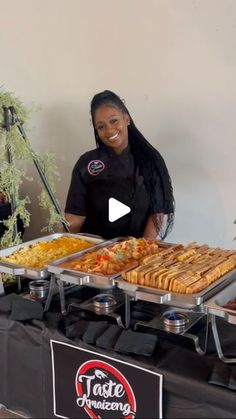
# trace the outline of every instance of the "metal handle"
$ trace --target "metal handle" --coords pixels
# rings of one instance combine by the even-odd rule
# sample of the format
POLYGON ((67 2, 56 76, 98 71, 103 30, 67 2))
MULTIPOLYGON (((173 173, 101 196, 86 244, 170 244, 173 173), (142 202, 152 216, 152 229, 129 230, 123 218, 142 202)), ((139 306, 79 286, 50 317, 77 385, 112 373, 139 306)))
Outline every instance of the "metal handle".
POLYGON ((25 268, 23 267, 14 267, 14 264, 12 267, 7 263, 1 262, 0 265, 0 272, 5 273, 7 273, 13 275, 24 275, 25 273, 25 268))
POLYGON ((79 233, 77 234, 82 236, 94 238, 104 240, 102 236, 94 234, 88 233, 79 233))
POLYGON ((140 300, 147 301, 155 303, 163 303, 168 301, 168 294, 160 295, 162 294, 156 294, 158 293, 152 294, 147 292, 141 291, 136 291, 135 295, 135 299, 140 300))
POLYGON ((64 282, 73 283, 77 284, 78 285, 86 285, 91 283, 91 279, 89 275, 81 275, 77 274, 76 276, 69 273, 61 273, 60 276, 60 280, 64 282))

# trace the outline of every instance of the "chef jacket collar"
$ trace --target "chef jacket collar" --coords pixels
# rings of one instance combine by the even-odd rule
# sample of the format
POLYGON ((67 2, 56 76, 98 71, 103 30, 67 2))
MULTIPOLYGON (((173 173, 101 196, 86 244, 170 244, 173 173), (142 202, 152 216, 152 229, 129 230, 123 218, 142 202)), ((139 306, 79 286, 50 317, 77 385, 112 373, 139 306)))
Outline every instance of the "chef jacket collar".
POLYGON ((129 144, 128 144, 126 148, 123 150, 121 154, 116 154, 114 150, 111 148, 107 146, 104 146, 104 149, 107 154, 111 156, 122 156, 130 154, 131 150, 131 148, 129 144))

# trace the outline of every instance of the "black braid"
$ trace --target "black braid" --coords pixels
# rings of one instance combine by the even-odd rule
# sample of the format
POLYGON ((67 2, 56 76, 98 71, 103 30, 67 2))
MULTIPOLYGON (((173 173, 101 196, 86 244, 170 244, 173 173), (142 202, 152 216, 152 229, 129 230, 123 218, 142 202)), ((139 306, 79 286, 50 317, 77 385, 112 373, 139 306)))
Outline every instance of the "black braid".
POLYGON ((160 225, 159 218, 153 215, 153 222, 160 237, 164 239, 171 230, 173 226, 175 207, 175 202, 173 194, 173 190, 170 177, 164 160, 158 151, 148 142, 135 125, 123 101, 114 93, 106 89, 104 92, 99 93, 94 96, 91 102, 91 114, 97 148, 105 146, 100 139, 95 128, 94 116, 96 111, 100 106, 107 105, 114 106, 122 112, 128 114, 130 118, 130 125, 128 126, 129 142, 134 159, 135 168, 137 166, 142 174, 144 179, 145 186, 150 197, 150 207, 152 212, 158 208, 157 198, 155 192, 155 180, 159 174, 163 193, 163 208, 161 208, 157 211, 166 215, 166 219, 160 225))

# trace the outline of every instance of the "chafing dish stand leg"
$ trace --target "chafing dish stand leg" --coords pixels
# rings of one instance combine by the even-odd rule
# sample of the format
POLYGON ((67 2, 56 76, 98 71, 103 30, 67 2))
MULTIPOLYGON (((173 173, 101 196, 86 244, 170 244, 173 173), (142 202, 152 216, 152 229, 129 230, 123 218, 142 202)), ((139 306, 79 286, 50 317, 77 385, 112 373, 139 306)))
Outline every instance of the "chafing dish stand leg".
POLYGON ((17 283, 17 287, 18 293, 20 293, 22 288, 21 280, 21 276, 20 275, 16 275, 17 283))
POLYGON ((130 302, 131 298, 126 292, 125 295, 125 329, 128 329, 130 326, 130 302))
POLYGON ((212 314, 211 317, 211 325, 214 339, 218 356, 219 356, 220 360, 224 362, 225 363, 236 363, 236 358, 228 358, 224 356, 221 345, 217 328, 216 321, 216 316, 212 314))
POLYGON ((195 348, 197 353, 201 355, 205 355, 207 351, 208 338, 209 334, 209 315, 207 314, 206 326, 205 339, 203 345, 203 349, 201 348, 198 336, 187 332, 186 334, 185 332, 185 337, 192 339, 193 343, 194 341, 195 348))
POLYGON ((204 348, 202 349, 200 346, 199 337, 195 335, 189 333, 185 333, 185 337, 192 339, 193 343, 194 341, 195 348, 197 353, 201 355, 205 355, 207 350, 208 336, 208 332, 209 328, 208 324, 208 320, 207 319, 206 332, 204 344, 204 348))
POLYGON ((51 302, 54 292, 56 283, 56 279, 55 274, 51 274, 50 279, 50 283, 49 290, 46 302, 44 309, 44 312, 48 311, 50 306, 51 302))
POLYGON ((61 308, 61 312, 63 315, 66 314, 65 301, 64 286, 64 282, 62 280, 58 279, 57 278, 57 282, 59 290, 60 302, 61 308))

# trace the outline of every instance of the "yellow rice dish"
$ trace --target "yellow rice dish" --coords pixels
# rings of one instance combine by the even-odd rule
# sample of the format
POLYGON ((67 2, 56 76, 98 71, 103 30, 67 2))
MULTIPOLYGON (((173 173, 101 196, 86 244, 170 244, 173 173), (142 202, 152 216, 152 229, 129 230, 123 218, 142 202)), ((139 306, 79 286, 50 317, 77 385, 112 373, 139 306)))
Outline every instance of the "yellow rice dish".
POLYGON ((78 238, 62 236, 62 237, 48 241, 37 242, 31 245, 23 247, 17 250, 8 256, 0 258, 0 261, 18 265, 29 268, 40 268, 44 267, 47 263, 71 254, 76 253, 80 251, 88 248, 94 246, 95 243, 90 242, 86 240, 78 238))

